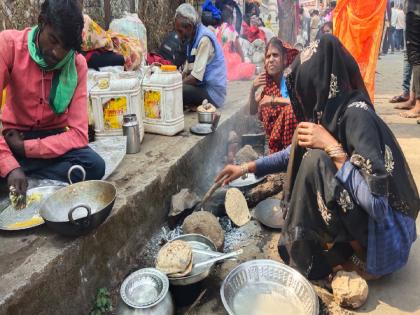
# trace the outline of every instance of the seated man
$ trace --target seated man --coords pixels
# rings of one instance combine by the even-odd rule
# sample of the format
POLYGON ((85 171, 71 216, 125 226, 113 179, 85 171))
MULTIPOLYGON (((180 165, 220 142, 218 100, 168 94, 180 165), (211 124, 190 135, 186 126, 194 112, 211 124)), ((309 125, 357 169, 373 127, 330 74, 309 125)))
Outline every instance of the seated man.
POLYGON ((226 95, 226 67, 223 52, 214 34, 207 28, 199 22, 199 17, 193 6, 189 4, 182 4, 176 9, 175 20, 175 28, 181 40, 186 43, 187 51, 187 61, 184 69, 183 88, 183 98, 185 106, 200 106, 205 98, 211 103, 217 107, 223 106, 226 95))
MULTIPOLYGON (((21 31, 9 30, 0 33, 0 90, 7 89, 5 106, 1 119, 3 129, 0 138, 0 180, 6 178, 9 186, 13 186, 21 194, 25 194, 27 187, 27 176, 64 181, 67 181, 67 172, 72 165, 78 164, 85 168, 88 180, 103 178, 105 166, 103 159, 88 147, 87 78, 87 65, 83 56, 76 53, 82 43, 83 16, 77 0, 46 0, 42 5, 38 26, 21 31)), ((81 181, 81 174, 74 172, 73 181, 81 181)))

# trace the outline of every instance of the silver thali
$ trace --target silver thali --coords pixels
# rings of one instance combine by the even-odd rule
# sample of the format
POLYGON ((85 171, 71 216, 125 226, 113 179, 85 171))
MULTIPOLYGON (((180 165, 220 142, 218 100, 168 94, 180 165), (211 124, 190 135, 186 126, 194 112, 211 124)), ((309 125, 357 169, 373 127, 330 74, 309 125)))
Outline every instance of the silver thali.
POLYGON ((39 213, 41 207, 48 197, 64 186, 45 186, 41 187, 30 188, 27 192, 27 204, 26 208, 19 210, 14 209, 7 199, 2 201, 2 205, 8 204, 0 214, 0 229, 9 231, 29 229, 43 224, 44 222, 39 213))

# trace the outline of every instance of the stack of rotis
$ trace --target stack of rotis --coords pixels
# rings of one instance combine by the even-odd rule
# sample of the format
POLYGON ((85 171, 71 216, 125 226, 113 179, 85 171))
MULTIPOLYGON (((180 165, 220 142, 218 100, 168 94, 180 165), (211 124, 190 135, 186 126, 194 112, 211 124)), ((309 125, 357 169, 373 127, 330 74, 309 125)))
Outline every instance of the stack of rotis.
POLYGON ((167 243, 166 245, 161 248, 157 256, 156 263, 156 268, 171 278, 176 278, 183 277, 187 275, 191 272, 193 264, 192 253, 192 249, 190 245, 186 242, 180 240, 176 240, 167 243))

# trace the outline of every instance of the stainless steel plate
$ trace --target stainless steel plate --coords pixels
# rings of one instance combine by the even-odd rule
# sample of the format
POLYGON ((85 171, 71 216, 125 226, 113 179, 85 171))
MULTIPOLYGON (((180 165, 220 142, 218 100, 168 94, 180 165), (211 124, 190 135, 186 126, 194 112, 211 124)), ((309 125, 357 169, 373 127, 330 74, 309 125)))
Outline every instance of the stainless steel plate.
POLYGON ((270 304, 273 309, 273 314, 313 315, 317 315, 319 311, 318 299, 311 285, 300 273, 288 266, 272 260, 254 260, 243 263, 231 271, 222 284, 220 292, 223 304, 229 315, 241 315, 256 314, 262 312, 267 315, 267 310, 263 311, 260 307, 270 304))
POLYGON ((207 135, 213 133, 212 126, 212 124, 210 123, 198 123, 190 128, 191 133, 198 135, 207 135))
POLYGON ((40 215, 39 212, 42 205, 54 192, 62 188, 62 186, 45 186, 29 189, 27 192, 27 201, 36 196, 37 199, 35 199, 28 204, 26 208, 19 210, 14 209, 11 205, 7 206, 0 214, 0 229, 12 231, 13 230, 22 230, 32 228, 43 224, 45 222, 40 215))
MULTIPOLYGON (((169 278, 170 283, 174 285, 187 285, 199 282, 208 276, 212 267, 213 267, 214 263, 203 266, 199 268, 194 268, 194 264, 205 261, 209 259, 208 255, 200 253, 193 252, 192 256, 193 262, 193 268, 189 275, 183 277, 173 278, 169 278)), ((174 240, 182 240, 188 242, 193 249, 205 250, 216 251, 216 247, 212 241, 202 235, 198 234, 186 234, 175 238, 174 240)))
POLYGON ((148 308, 158 304, 163 299, 164 299, 169 289, 169 282, 167 277, 161 272, 153 268, 143 268, 129 275, 122 284, 120 290, 120 294, 123 301, 128 305, 134 308, 148 308))

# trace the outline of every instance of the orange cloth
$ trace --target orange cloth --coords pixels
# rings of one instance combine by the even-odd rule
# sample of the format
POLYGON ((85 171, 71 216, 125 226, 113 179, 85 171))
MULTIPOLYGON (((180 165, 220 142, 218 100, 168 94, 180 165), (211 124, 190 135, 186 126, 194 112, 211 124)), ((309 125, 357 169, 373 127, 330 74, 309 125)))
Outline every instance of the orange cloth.
POLYGON ((385 10, 386 10, 387 0, 338 0, 333 16, 334 33, 357 61, 368 92, 372 101, 374 100, 375 78, 375 74, 378 56, 381 43, 385 10))
POLYGON ((2 109, 5 103, 6 97, 6 91, 5 88, 2 92, 1 94, 0 92, 0 110, 2 109))

